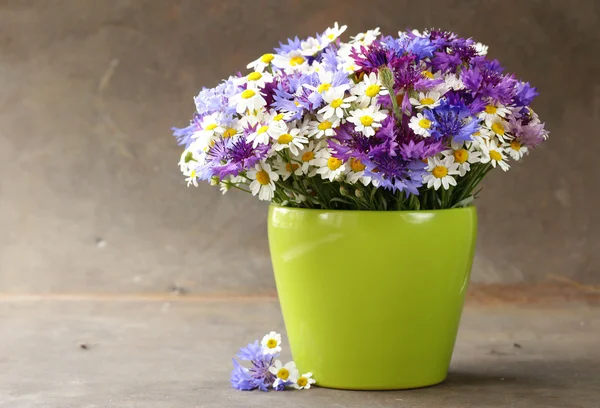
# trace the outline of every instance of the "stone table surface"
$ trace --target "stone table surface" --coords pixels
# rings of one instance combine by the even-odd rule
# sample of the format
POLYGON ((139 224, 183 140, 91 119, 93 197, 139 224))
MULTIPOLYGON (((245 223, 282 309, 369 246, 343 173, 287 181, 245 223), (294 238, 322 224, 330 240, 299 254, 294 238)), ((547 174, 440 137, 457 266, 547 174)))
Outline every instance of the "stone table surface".
POLYGON ((573 301, 559 305, 519 302, 481 302, 472 298, 466 306, 448 379, 440 385, 419 390, 376 392, 343 391, 317 388, 283 393, 242 392, 231 389, 228 382, 231 358, 240 346, 271 330, 284 331, 277 300, 269 295, 254 297, 219 296, 117 295, 19 295, 0 297, 0 407, 20 408, 39 407, 81 408, 110 407, 176 408, 257 407, 341 407, 480 408, 487 407, 536 408, 600 408, 600 306, 595 303, 573 301))

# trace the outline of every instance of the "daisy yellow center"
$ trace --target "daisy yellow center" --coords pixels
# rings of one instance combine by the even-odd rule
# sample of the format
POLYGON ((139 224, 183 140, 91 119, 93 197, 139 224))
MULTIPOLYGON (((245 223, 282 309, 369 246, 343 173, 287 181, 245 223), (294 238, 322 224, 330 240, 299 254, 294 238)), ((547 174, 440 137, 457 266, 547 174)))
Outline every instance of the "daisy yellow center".
POLYGON ((511 140, 510 146, 513 150, 518 151, 521 149, 521 143, 515 140, 513 140, 512 142, 511 140))
POLYGON ((494 150, 491 150, 489 154, 490 158, 495 161, 501 161, 502 159, 502 157, 500 153, 494 150))
POLYGON ((491 127, 492 131, 498 135, 504 135, 505 131, 504 127, 501 123, 495 122, 497 123, 493 123, 491 127))
POLYGON ((306 60, 301 56, 295 56, 290 59, 290 65, 293 66, 301 65, 306 60))
POLYGON ((280 136, 279 136, 278 140, 277 140, 279 144, 287 144, 289 143, 293 140, 293 136, 289 134, 284 134, 280 136))
POLYGON ((420 100, 421 105, 430 105, 434 103, 435 102, 432 98, 426 97, 420 100))
POLYGON ((266 346, 271 349, 276 348, 278 344, 277 340, 273 338, 271 338, 266 342, 266 346))
POLYGON ((432 171, 433 176, 439 179, 440 178, 447 176, 448 172, 448 171, 447 167, 443 166, 436 166, 432 171))
POLYGON ((197 177, 196 176, 196 170, 192 170, 190 173, 190 177, 193 178, 197 177))
MULTIPOLYGON (((299 165, 295 163, 288 163, 290 162, 286 163, 286 171, 291 173, 299 168, 299 165)), ((270 341, 273 339, 269 340, 270 341)))
POLYGON ((370 97, 370 98, 374 97, 380 93, 381 88, 380 86, 376 84, 372 84, 367 87, 365 91, 366 96, 370 97))
POLYGON ((497 107, 496 107, 492 105, 487 105, 485 109, 485 112, 488 114, 496 114, 497 112, 497 107))
POLYGON ((282 113, 278 114, 272 119, 275 121, 279 121, 283 119, 284 115, 285 114, 280 114, 282 113))
POLYGON ((480 131, 476 131, 478 132, 473 133, 473 136, 480 136, 481 135, 480 131))
POLYGON ((331 33, 327 35, 327 37, 329 40, 333 40, 335 37, 336 36, 332 33, 331 33))
POLYGON ((267 63, 269 63, 274 59, 274 55, 272 54, 265 54, 260 57, 261 62, 269 64, 267 63))
POLYGON ((247 89, 241 93, 241 97, 244 99, 249 99, 256 95, 255 91, 251 90, 252 89, 247 89))
POLYGON ((224 138, 228 138, 234 136, 236 133, 237 135, 237 130, 233 128, 229 128, 224 131, 223 136, 224 138))
POLYGON ((434 75, 429 71, 424 71, 421 73, 423 77, 430 79, 434 79, 434 75))
POLYGON ((268 173, 264 170, 261 170, 256 173, 256 180, 262 185, 266 185, 270 183, 270 177, 268 173))
POLYGON ((303 162, 307 162, 313 160, 315 156, 314 152, 308 151, 310 152, 305 152, 302 156, 302 160, 303 162))
POLYGON ((418 123, 419 126, 424 129, 429 129, 431 126, 431 121, 427 119, 423 118, 424 119, 420 119, 418 123))
POLYGON ((295 106, 299 106, 300 105, 298 101, 294 101, 295 106))
POLYGON ((217 125, 213 123, 214 124, 211 124, 207 125, 204 129, 209 131, 214 130, 217 126, 217 125))
POLYGON ((317 92, 321 93, 330 89, 332 85, 328 83, 322 83, 324 84, 320 84, 317 88, 317 92))
POLYGON ((336 108, 340 107, 343 103, 343 100, 339 98, 338 98, 336 99, 335 99, 330 103, 331 107, 336 108))
POLYGON ((371 126, 374 120, 371 116, 367 115, 364 115, 360 117, 360 121, 363 126, 371 126))
POLYGON ((283 380, 287 380, 289 377, 289 371, 285 368, 280 368, 277 373, 277 377, 283 380))
POLYGON ((332 157, 331 156, 328 160, 327 165, 329 169, 333 171, 338 169, 342 164, 342 161, 336 158, 332 157))
POLYGON ((269 128, 270 127, 265 125, 258 129, 257 134, 262 134, 266 132, 269 128))
POLYGON ((468 158, 468 152, 464 149, 458 149, 453 152, 453 155, 457 163, 462 164, 466 162, 468 158))
POLYGON ((308 384, 308 380, 307 378, 302 376, 303 377, 298 378, 297 382, 298 386, 303 387, 304 387, 308 384))
POLYGON ((318 125, 318 129, 321 130, 326 130, 331 128, 332 127, 332 123, 329 121, 323 121, 318 125))
POLYGON ((353 172, 359 172, 364 171, 366 167, 360 160, 352 158, 350 162, 350 166, 353 172))
POLYGON ((262 78, 262 74, 259 72, 251 72, 247 77, 248 80, 251 81, 256 81, 262 78))

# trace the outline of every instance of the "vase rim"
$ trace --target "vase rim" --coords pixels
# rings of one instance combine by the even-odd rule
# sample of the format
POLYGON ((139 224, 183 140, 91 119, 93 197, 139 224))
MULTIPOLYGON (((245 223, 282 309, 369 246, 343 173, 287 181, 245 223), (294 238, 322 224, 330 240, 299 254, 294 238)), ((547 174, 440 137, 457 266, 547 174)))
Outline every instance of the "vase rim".
POLYGON ((270 206, 274 209, 283 209, 295 212, 309 212, 332 213, 330 212, 339 213, 391 213, 414 214, 439 213, 444 213, 468 211, 476 211, 476 206, 470 205, 465 207, 445 209, 417 210, 391 210, 387 211, 381 210, 352 210, 330 209, 321 209, 307 208, 289 207, 283 206, 271 203, 270 206))

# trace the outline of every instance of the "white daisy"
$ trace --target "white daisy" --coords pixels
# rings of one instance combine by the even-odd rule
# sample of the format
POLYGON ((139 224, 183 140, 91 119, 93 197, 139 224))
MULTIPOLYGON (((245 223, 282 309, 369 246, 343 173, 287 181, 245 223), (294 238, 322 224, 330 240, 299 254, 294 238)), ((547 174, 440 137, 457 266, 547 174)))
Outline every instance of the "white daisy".
POLYGON ((494 168, 498 165, 503 171, 508 171, 510 167, 506 161, 506 157, 502 148, 497 145, 495 141, 489 141, 489 142, 481 144, 480 147, 482 154, 480 161, 482 163, 491 163, 494 168))
POLYGON ((312 378, 312 373, 310 372, 308 373, 300 375, 294 384, 293 383, 294 388, 299 389, 310 389, 312 384, 316 383, 316 380, 312 378))
POLYGON ((316 162, 316 164, 318 167, 316 173, 321 175, 322 179, 328 179, 329 181, 333 181, 343 175, 346 171, 346 166, 342 160, 332 157, 329 149, 325 148, 320 151, 319 157, 316 162))
POLYGON ((329 118, 329 120, 325 119, 320 114, 315 121, 310 121, 308 129, 308 137, 314 137, 318 139, 327 136, 335 136, 335 131, 334 129, 338 127, 341 121, 336 117, 329 118))
POLYGON ((250 73, 244 77, 238 78, 236 81, 238 85, 247 85, 247 88, 250 89, 256 90, 264 88, 265 84, 273 81, 273 75, 267 72, 254 71, 250 73))
POLYGON ((416 114, 418 115, 412 117, 409 123, 409 127, 413 130, 415 134, 420 135, 426 137, 430 136, 430 130, 433 123, 428 119, 421 113, 416 114))
POLYGON ((359 44, 365 46, 369 46, 374 41, 381 35, 380 28, 379 27, 368 31, 364 33, 360 33, 353 37, 351 37, 350 44, 359 44))
POLYGON ((316 167, 318 162, 321 157, 320 150, 324 148, 326 142, 320 141, 318 142, 314 141, 310 141, 308 145, 301 151, 299 153, 295 158, 302 162, 301 169, 303 174, 308 174, 309 177, 313 177, 316 173, 316 167), (309 170, 312 166, 313 170, 309 172, 309 170))
POLYGON ((493 122, 499 120, 499 118, 505 118, 511 111, 502 105, 498 105, 488 104, 483 112, 479 113, 478 118, 484 121, 488 127, 491 127, 493 122))
POLYGON ((354 86, 351 91, 353 95, 357 96, 357 101, 361 107, 365 107, 369 105, 374 99, 380 95, 387 95, 390 93, 388 91, 382 84, 376 73, 369 73, 371 74, 363 76, 363 80, 354 86))
POLYGON ((528 148, 518 141, 516 140, 511 140, 510 143, 505 143, 501 146, 504 148, 504 152, 508 153, 511 157, 513 159, 516 161, 520 160, 524 155, 528 153, 528 148))
POLYGON ((488 128, 483 128, 483 133, 486 133, 489 138, 497 137, 501 142, 505 142, 507 138, 508 140, 512 139, 512 136, 507 133, 508 124, 505 120, 498 116, 486 127, 488 128))
MULTIPOLYGON (((322 93, 331 89, 334 75, 334 72, 323 70, 319 70, 318 75, 320 84, 314 89, 319 93, 322 94, 322 93)), ((339 85, 336 89, 341 89, 348 90, 350 85, 339 85)))
POLYGON ((384 120, 387 116, 388 111, 380 109, 380 105, 372 105, 363 109, 358 109, 350 112, 351 116, 346 119, 355 125, 355 130, 361 132, 368 137, 374 135, 376 130, 382 126, 380 122, 384 120))
POLYGON ((249 187, 254 196, 258 195, 260 200, 268 201, 273 200, 275 188, 276 190, 275 181, 279 181, 279 175, 275 172, 272 171, 270 165, 266 163, 256 164, 255 169, 252 169, 247 172, 247 177, 252 181, 249 187))
POLYGON ((249 69, 254 69, 254 70, 259 72, 263 72, 266 67, 271 64, 275 56, 274 54, 268 53, 264 54, 256 60, 248 64, 247 67, 249 69))
POLYGON ((281 177, 285 181, 293 174, 300 176, 304 173, 300 164, 294 161, 284 160, 281 156, 277 156, 274 165, 277 172, 281 177))
POLYGON ((483 44, 479 42, 477 42, 474 47, 477 54, 477 55, 482 56, 483 56, 487 55, 488 51, 488 46, 483 44))
POLYGON ((280 121, 272 121, 265 124, 259 123, 256 129, 256 131, 247 136, 247 140, 252 142, 254 148, 261 144, 268 144, 271 139, 276 139, 283 134, 287 132, 287 127, 284 122, 280 121))
POLYGON ((282 55, 280 54, 275 55, 275 57, 272 64, 286 72, 303 71, 308 67, 308 63, 306 57, 301 54, 303 53, 299 50, 294 50, 282 55))
POLYGON ((419 92, 418 98, 410 98, 409 100, 412 105, 416 106, 417 109, 429 108, 433 108, 439 106, 441 94, 435 91, 425 92, 419 92))
POLYGON ((323 115, 323 119, 335 118, 344 119, 344 109, 350 108, 350 102, 354 101, 357 97, 353 96, 345 97, 345 91, 344 87, 332 87, 323 93, 323 100, 328 104, 318 111, 318 113, 323 115))
POLYGON ((288 148, 293 155, 298 155, 299 149, 303 149, 304 145, 308 144, 308 139, 301 134, 301 130, 297 128, 293 128, 285 133, 281 134, 276 138, 274 138, 275 142, 273 147, 275 151, 281 151, 288 148))
POLYGON ((363 185, 367 186, 373 179, 369 176, 365 176, 365 172, 366 166, 359 160, 354 158, 350 158, 349 163, 350 169, 351 171, 347 174, 346 178, 346 182, 350 184, 354 184, 360 181, 363 185))
POLYGON ((348 25, 344 25, 340 27, 336 21, 334 25, 334 26, 326 29, 323 35, 324 38, 325 36, 330 43, 334 41, 342 34, 346 31, 348 25))
POLYGON ((281 347, 281 335, 272 330, 271 332, 265 335, 262 340, 261 343, 266 354, 275 354, 281 352, 282 348, 281 347))
POLYGON ((463 142, 458 143, 452 140, 451 145, 451 149, 445 150, 441 152, 446 156, 454 156, 454 161, 458 166, 458 173, 462 178, 470 169, 470 164, 479 162, 481 157, 481 153, 477 151, 473 148, 473 144, 470 146, 466 146, 463 142))
POLYGON ((244 113, 247 110, 252 111, 261 109, 266 105, 266 101, 262 95, 258 90, 247 89, 236 95, 231 99, 231 104, 236 107, 236 112, 240 114, 244 113))
POLYGON ((437 191, 442 185, 445 190, 449 189, 450 185, 455 186, 457 183, 453 175, 458 174, 458 164, 454 162, 454 156, 446 156, 443 160, 437 157, 429 158, 427 168, 428 174, 423 178, 423 182, 426 183, 428 188, 434 187, 437 191))
POLYGON ((269 368, 269 372, 270 372, 276 376, 276 380, 273 386, 276 387, 282 382, 296 382, 298 378, 298 371, 294 362, 288 362, 284 366, 280 360, 276 360, 273 365, 269 368))

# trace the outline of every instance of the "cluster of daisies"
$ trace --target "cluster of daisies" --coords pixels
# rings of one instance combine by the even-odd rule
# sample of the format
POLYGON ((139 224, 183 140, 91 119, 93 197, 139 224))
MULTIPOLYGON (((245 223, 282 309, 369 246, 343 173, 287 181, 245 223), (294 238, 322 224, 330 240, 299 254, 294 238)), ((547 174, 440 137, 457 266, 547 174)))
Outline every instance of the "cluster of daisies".
POLYGON ((237 356, 240 360, 250 361, 251 368, 246 368, 233 359, 234 368, 231 374, 230 380, 232 387, 243 391, 258 389, 265 391, 272 389, 279 391, 292 387, 296 389, 310 389, 312 384, 316 382, 312 377, 312 373, 308 373, 300 375, 293 361, 285 364, 276 359, 281 349, 281 334, 272 331, 263 337, 261 343, 257 340, 240 349, 237 356))
POLYGON ((188 128, 174 128, 174 135, 185 148, 179 164, 188 183, 197 186, 200 180, 219 185, 224 193, 234 188, 246 191, 263 200, 283 205, 310 208, 366 209, 424 209, 449 208, 468 204, 473 197, 476 186, 490 169, 499 168, 507 172, 511 161, 517 161, 548 137, 548 133, 530 105, 537 92, 530 84, 504 73, 498 61, 486 58, 487 47, 449 32, 436 30, 399 32, 398 37, 383 36, 378 29, 361 33, 344 43, 338 38, 347 28, 336 24, 322 33, 304 40, 293 39, 248 64, 249 72, 229 77, 214 88, 204 88, 195 99, 196 111, 188 128))

